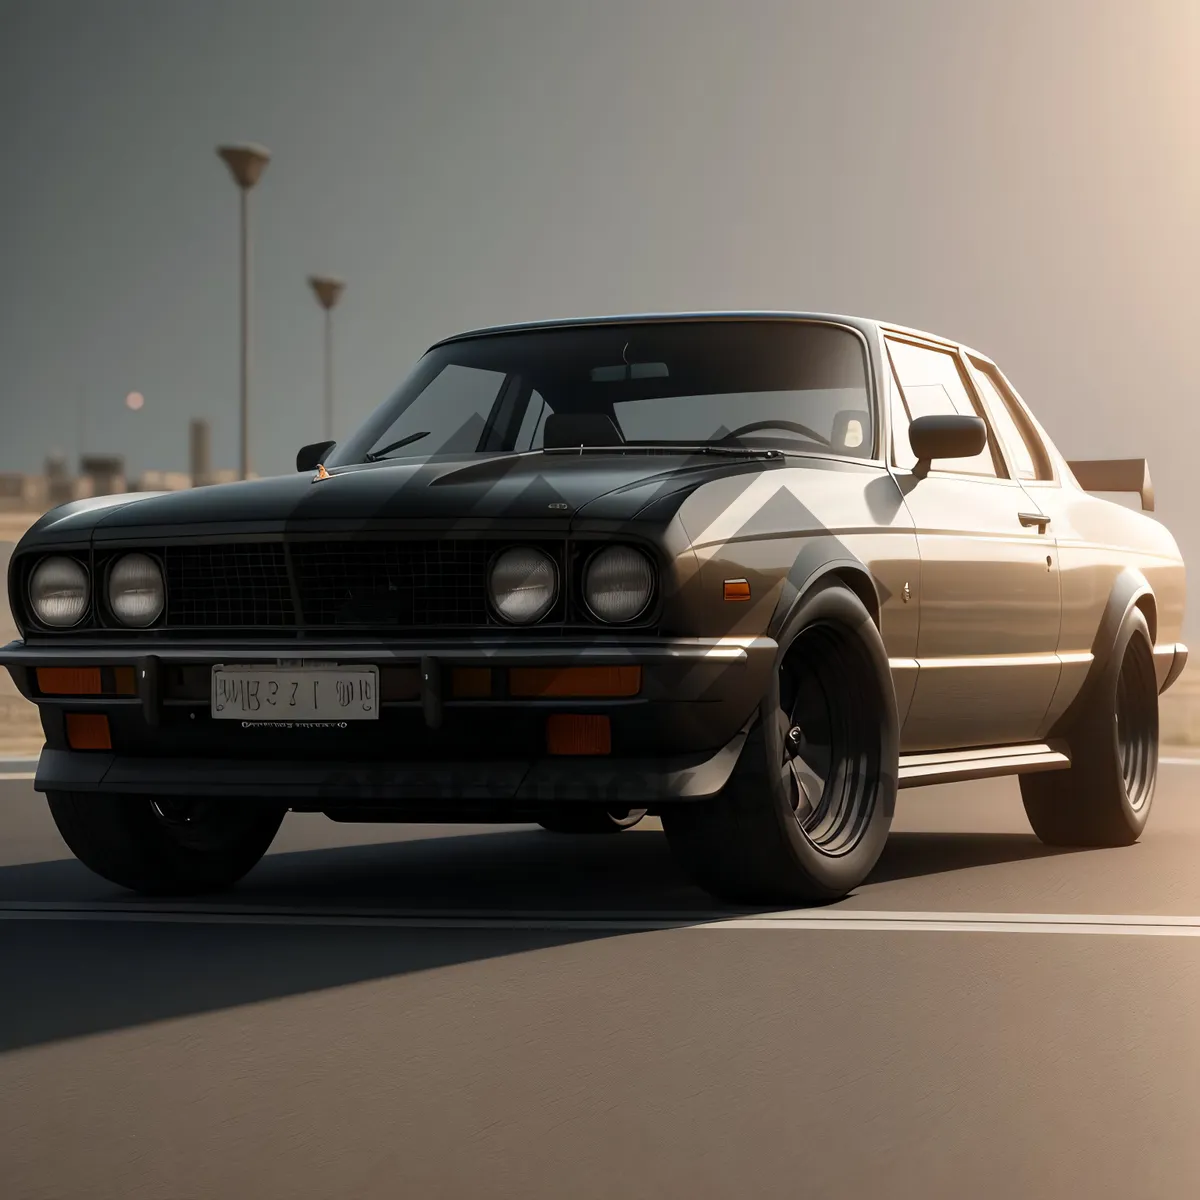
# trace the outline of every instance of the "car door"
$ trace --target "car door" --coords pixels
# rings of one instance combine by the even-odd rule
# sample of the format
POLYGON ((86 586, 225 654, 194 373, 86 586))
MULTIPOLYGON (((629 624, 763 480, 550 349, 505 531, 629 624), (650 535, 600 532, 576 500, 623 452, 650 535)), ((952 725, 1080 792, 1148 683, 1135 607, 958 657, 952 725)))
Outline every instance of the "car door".
POLYGON ((1095 638, 1112 589, 1120 573, 1131 565, 1146 573, 1160 602, 1173 591, 1166 579, 1155 574, 1160 564, 1142 559, 1128 548, 1139 541, 1135 535, 1127 539, 1119 531, 1138 519, 1064 484, 1055 466, 1056 450, 1007 378, 992 361, 968 351, 968 363, 989 408, 1001 414, 995 425, 1004 443, 1014 447, 1011 461, 1026 490, 1037 498, 1043 511, 1052 519, 1050 530, 1054 534, 1062 597, 1058 656, 1062 667, 1060 681, 1043 726, 1048 727, 1061 717, 1083 684, 1092 665, 1095 638))
POLYGON ((915 525, 921 564, 916 686, 901 736, 904 751, 1007 744, 1037 739, 1058 681, 1059 583, 1055 549, 1046 514, 1011 472, 963 356, 957 347, 891 334, 886 342, 892 369, 894 470, 915 525), (907 437, 908 424, 918 416, 937 413, 979 414, 989 426, 985 450, 971 459, 935 461, 925 477, 918 477, 907 437))
MULTIPOLYGON (((1056 693, 1062 693, 1065 676, 1074 676, 1091 656, 1072 652, 1079 649, 1086 651, 1090 644, 1077 648, 1075 636, 1067 636, 1064 656, 1064 635, 1067 631, 1067 590, 1068 564, 1063 552, 1064 516, 1061 503, 1056 503, 1062 492, 1061 484, 1056 478, 1052 461, 1034 425, 995 364, 970 350, 965 350, 964 360, 971 379, 987 413, 990 427, 994 431, 1007 463, 1010 477, 1015 478, 1031 501, 1031 511, 1039 513, 1045 518, 1043 529, 1053 543, 1054 574, 1058 582, 1058 632, 1056 647, 1061 669, 1056 693)), ((1051 722, 1043 720, 1043 730, 1051 722)))

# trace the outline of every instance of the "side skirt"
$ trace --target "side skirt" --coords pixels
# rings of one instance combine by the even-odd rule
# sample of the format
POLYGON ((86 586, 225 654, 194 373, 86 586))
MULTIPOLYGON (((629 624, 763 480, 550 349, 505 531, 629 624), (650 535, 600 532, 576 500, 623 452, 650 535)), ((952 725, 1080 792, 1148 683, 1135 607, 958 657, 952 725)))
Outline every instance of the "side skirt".
POLYGON ((1020 774, 1028 772, 1067 769, 1072 765, 1065 742, 1052 741, 1045 743, 1033 743, 986 748, 900 755, 898 786, 903 788, 1020 774))

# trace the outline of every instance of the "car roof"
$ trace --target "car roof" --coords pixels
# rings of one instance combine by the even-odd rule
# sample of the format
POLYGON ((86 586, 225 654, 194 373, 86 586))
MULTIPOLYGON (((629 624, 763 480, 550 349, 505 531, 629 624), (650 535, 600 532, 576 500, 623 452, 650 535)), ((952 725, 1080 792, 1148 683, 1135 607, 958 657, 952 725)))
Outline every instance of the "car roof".
POLYGON ((952 348, 959 349, 972 356, 987 362, 993 361, 988 356, 966 344, 945 336, 891 322, 879 321, 873 323, 885 334, 898 334, 904 337, 913 337, 952 348))
POLYGON ((763 310, 651 312, 584 316, 539 320, 477 328, 459 333, 440 340, 434 345, 496 334, 613 324, 727 320, 813 320, 846 324, 865 332, 871 332, 877 323, 863 318, 837 314, 763 310))
MULTIPOLYGON (((584 316, 538 320, 475 328, 441 339, 430 348, 464 340, 500 334, 613 324, 695 321, 781 320, 814 321, 843 324, 868 335, 879 332, 918 337, 933 342, 956 347, 962 345, 949 338, 891 322, 839 313, 780 310, 700 310, 694 311, 651 312, 584 316)), ((963 345, 964 349, 982 359, 988 357, 963 345)))

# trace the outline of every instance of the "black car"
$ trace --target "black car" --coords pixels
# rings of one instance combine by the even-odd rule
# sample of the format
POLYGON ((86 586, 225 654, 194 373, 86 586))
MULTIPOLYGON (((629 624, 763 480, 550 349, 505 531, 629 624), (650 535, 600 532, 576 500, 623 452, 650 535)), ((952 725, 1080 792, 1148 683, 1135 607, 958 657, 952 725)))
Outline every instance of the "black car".
MULTIPOLYGON (((653 812, 691 876, 728 901, 791 902, 842 896, 869 874, 886 840, 899 785, 1020 772, 1033 825, 1046 838, 1117 842, 1137 837, 1152 794, 1157 695, 1181 670, 1182 565, 1170 534, 1139 514, 1085 496, 1048 440, 1037 445, 1076 514, 1112 509, 1110 541, 1141 542, 1141 584, 1093 562, 1095 609, 1071 636, 1108 629, 1117 653, 1060 654, 1060 590, 1041 511, 1014 470, 963 348, 870 321, 812 314, 703 314, 568 321, 465 333, 430 348, 400 390, 343 443, 308 445, 297 455, 298 474, 167 494, 128 494, 71 503, 45 514, 14 550, 9 597, 22 637, 0 653, 22 692, 39 706, 46 740, 35 780, 73 853, 109 881, 152 894, 229 887, 265 854, 287 810, 321 812, 338 821, 538 822, 552 831, 615 833, 653 812), (1072 730, 1114 717, 1117 694, 1126 708, 1118 746, 1085 769, 1073 764, 1072 730), (911 369, 960 373, 972 393, 897 376, 902 346, 944 358, 911 369), (1055 770, 1067 802, 1048 810, 1040 773, 1055 770), (993 537, 993 502, 1011 507, 1012 532, 993 537), (990 492, 959 485, 987 458, 990 492), (941 541, 922 567, 922 539, 931 523, 941 541)), ((1014 393, 1009 418, 1041 436, 1014 393)))

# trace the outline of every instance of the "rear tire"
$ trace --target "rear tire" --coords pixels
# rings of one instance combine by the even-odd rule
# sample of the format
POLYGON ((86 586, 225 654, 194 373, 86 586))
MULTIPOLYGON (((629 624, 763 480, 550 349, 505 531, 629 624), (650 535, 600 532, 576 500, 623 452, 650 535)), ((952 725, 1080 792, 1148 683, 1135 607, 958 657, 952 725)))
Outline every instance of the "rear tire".
POLYGON ((202 894, 227 889, 248 873, 266 854, 282 822, 287 807, 252 801, 199 800, 180 801, 136 795, 103 795, 50 791, 46 796, 52 817, 69 848, 84 865, 105 879, 127 889, 150 895, 202 894))
POLYGON ((898 773, 898 718, 890 668, 880 634, 860 600, 843 587, 830 584, 814 590, 779 641, 784 650, 730 781, 714 800, 671 805, 660 816, 673 854, 694 882, 722 901, 741 904, 812 903, 839 899, 857 887, 872 871, 883 849, 893 817, 898 773))
POLYGON ((1113 847, 1131 845, 1138 840, 1148 820, 1156 785, 1158 758, 1159 713, 1152 641, 1144 615, 1135 608, 1125 619, 1105 668, 1083 699, 1079 712, 1065 732, 1073 765, 1068 770, 1027 775, 1020 778, 1022 801, 1034 832, 1043 843, 1059 846, 1113 847))
POLYGON ((545 831, 562 834, 607 834, 618 833, 637 825, 648 812, 644 809, 610 810, 580 806, 560 809, 543 817, 539 823, 545 831))

